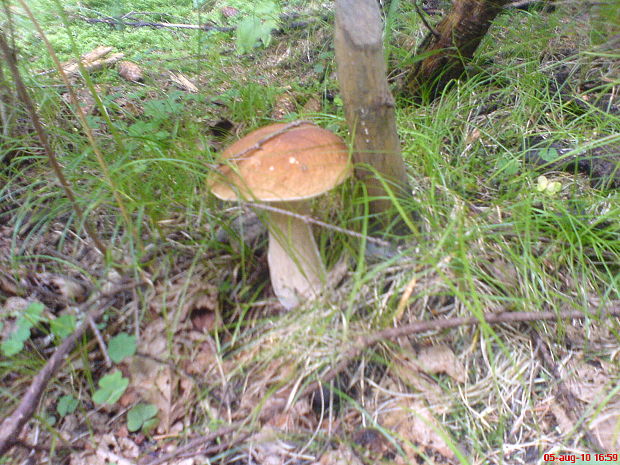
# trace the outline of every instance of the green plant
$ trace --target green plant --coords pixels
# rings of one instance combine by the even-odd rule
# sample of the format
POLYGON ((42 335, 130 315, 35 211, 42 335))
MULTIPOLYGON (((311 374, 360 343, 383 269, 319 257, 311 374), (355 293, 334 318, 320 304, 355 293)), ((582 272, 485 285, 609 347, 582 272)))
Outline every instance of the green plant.
POLYGON ((17 317, 13 330, 0 345, 0 347, 5 356, 12 356, 17 354, 23 350, 24 344, 30 337, 32 327, 43 319, 42 314, 44 309, 44 305, 38 302, 31 302, 23 312, 23 314, 17 317))
POLYGON ((271 32, 278 27, 278 18, 279 8, 274 2, 268 1, 256 5, 252 13, 247 16, 237 25, 236 32, 236 43, 237 53, 241 55, 251 52, 254 48, 260 44, 264 47, 268 47, 271 42, 271 32))
POLYGON ((109 355, 112 361, 116 363, 119 363, 126 358, 135 355, 137 344, 136 336, 130 335, 126 333, 120 333, 110 339, 108 346, 109 355))
POLYGON ((57 413, 62 417, 63 417, 74 412, 78 405, 78 400, 71 395, 63 395, 59 400, 56 409, 57 413))
POLYGON ((99 380, 99 387, 92 396, 93 401, 97 404, 113 404, 118 401, 128 386, 129 382, 129 379, 123 377, 120 371, 118 369, 112 373, 104 376, 99 380))
POLYGON ((50 323, 50 329, 53 334, 61 340, 67 337, 75 330, 76 326, 76 319, 75 315, 69 314, 65 314, 53 319, 50 323))
POLYGON ((127 415, 127 427, 130 432, 134 432, 140 430, 145 433, 147 433, 157 425, 158 421, 156 416, 158 409, 155 405, 143 403, 139 403, 130 409, 127 415))

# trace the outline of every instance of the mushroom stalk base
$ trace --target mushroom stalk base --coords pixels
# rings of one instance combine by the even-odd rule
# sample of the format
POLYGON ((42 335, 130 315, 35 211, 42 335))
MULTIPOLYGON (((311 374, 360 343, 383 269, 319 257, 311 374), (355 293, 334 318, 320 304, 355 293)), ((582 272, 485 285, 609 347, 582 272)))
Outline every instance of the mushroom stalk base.
MULTIPOLYGON (((326 271, 320 256, 310 225, 299 219, 288 215, 269 211, 268 215, 269 241, 268 260, 272 285, 274 292, 281 304, 288 309, 296 307, 300 302, 318 296, 326 281, 326 271)), ((308 209, 307 202, 297 202, 293 205, 288 202, 272 204, 277 208, 284 209, 295 213, 306 214, 308 209)))

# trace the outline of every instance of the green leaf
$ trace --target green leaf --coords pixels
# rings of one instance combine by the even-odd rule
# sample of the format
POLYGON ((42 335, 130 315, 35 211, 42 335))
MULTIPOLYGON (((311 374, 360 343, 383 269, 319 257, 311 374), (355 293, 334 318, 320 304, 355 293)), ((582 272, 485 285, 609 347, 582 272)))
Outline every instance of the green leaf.
POLYGON ((548 162, 551 162, 557 159, 560 155, 558 151, 555 148, 551 147, 550 148, 546 148, 539 150, 538 155, 544 160, 548 162))
POLYGON ((51 321, 50 326, 51 332, 60 339, 64 339, 70 335, 74 331, 76 327, 76 316, 69 314, 65 314, 51 321))
POLYGON ((255 16, 248 16, 241 21, 237 26, 236 33, 236 41, 237 53, 241 55, 249 52, 253 49, 261 34, 260 28, 261 26, 261 20, 255 16))
POLYGON ((544 175, 540 175, 537 180, 537 188, 536 186, 537 191, 544 193, 549 196, 553 196, 561 190, 562 186, 560 182, 556 181, 549 181, 544 175))
POLYGON ((545 191, 549 183, 548 179, 543 175, 542 175, 537 178, 537 191, 541 192, 545 191))
POLYGON ((53 426, 55 425, 57 420, 55 416, 52 415, 47 412, 44 412, 44 413, 42 416, 43 421, 47 423, 49 426, 53 426))
POLYGON ((115 363, 119 363, 126 358, 134 355, 136 351, 136 337, 125 333, 120 333, 109 340, 108 349, 110 357, 115 363))
POLYGON ((45 306, 39 302, 33 302, 25 309, 23 315, 17 318, 14 329, 4 341, 0 344, 0 348, 6 357, 15 355, 23 350, 24 344, 30 337, 30 331, 33 325, 42 319, 41 315, 45 306))
POLYGON ((134 432, 142 429, 144 430, 152 428, 158 421, 154 418, 158 411, 158 409, 155 405, 143 403, 139 403, 130 410, 127 415, 127 427, 130 432, 134 432))
POLYGON ((272 35, 271 36, 272 30, 277 29, 277 21, 273 20, 266 20, 260 25, 258 33, 258 37, 263 44, 264 47, 267 47, 271 43, 272 35))
POLYGON ((22 326, 17 326, 5 341, 3 341, 0 347, 5 356, 12 356, 18 354, 22 350, 24 346, 24 342, 30 337, 30 328, 22 326))
POLYGON ((72 413, 76 410, 78 403, 77 399, 70 395, 63 395, 59 400, 56 409, 57 413, 62 417, 66 416, 68 414, 72 413))
POLYGON ((113 373, 102 377, 99 382, 99 388, 93 395, 93 401, 97 404, 115 404, 122 395, 126 389, 129 383, 129 379, 123 377, 120 371, 117 370, 113 373))

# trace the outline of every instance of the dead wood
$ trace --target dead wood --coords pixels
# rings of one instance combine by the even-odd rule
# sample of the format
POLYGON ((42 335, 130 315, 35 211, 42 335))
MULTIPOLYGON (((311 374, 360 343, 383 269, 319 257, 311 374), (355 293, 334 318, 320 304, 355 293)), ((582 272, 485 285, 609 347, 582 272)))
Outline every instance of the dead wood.
MULTIPOLYGON (((447 329, 482 324, 495 325, 509 323, 544 321, 557 321, 569 319, 601 318, 620 317, 620 305, 619 301, 614 301, 606 308, 602 308, 587 314, 577 310, 557 312, 550 311, 544 312, 505 312, 493 314, 483 314, 477 317, 464 317, 441 320, 419 321, 400 327, 386 329, 367 335, 359 336, 343 354, 338 364, 324 374, 320 376, 320 380, 310 383, 297 394, 296 399, 311 395, 342 373, 351 362, 365 350, 380 342, 435 330, 447 329)), ((232 423, 204 436, 193 439, 186 444, 156 459, 140 462, 141 465, 160 465, 167 461, 181 456, 189 457, 201 454, 207 454, 220 451, 217 445, 204 449, 204 447, 227 435, 238 432, 238 436, 222 443, 229 448, 239 444, 252 434, 244 428, 244 422, 232 423)), ((265 416, 259 418, 263 424, 282 412, 286 407, 287 403, 281 403, 265 416)))
POLYGON ((365 350, 384 340, 390 340, 430 331, 482 324, 495 325, 507 323, 542 321, 557 321, 569 319, 584 319, 590 317, 620 317, 620 302, 616 301, 607 308, 588 315, 579 310, 558 312, 549 311, 545 312, 505 312, 493 314, 483 314, 477 317, 461 317, 442 320, 418 321, 399 327, 385 329, 369 335, 359 337, 357 341, 345 352, 338 364, 321 377, 320 382, 311 383, 300 395, 306 395, 318 389, 321 385, 329 382, 345 369, 348 364, 365 350))
POLYGON ((15 445, 24 426, 30 419, 38 407, 42 396, 50 380, 66 360, 68 355, 85 332, 90 326, 90 321, 97 321, 109 307, 115 304, 119 293, 128 289, 134 288, 136 284, 124 282, 108 291, 95 294, 83 307, 86 314, 82 324, 58 346, 43 368, 36 375, 16 409, 0 424, 0 457, 15 445))
POLYGON ((383 178, 399 196, 407 190, 408 182, 396 127, 394 100, 389 88, 386 75, 387 71, 384 56, 380 13, 376 0, 337 0, 336 6, 335 49, 338 77, 348 126, 353 138, 354 153, 353 158, 356 165, 356 176, 365 182, 369 197, 379 199, 371 201, 370 207, 373 213, 383 213, 390 209, 391 204, 387 191, 379 177, 383 178))
POLYGON ((236 27, 224 27, 207 24, 200 25, 162 22, 146 21, 127 21, 122 19, 110 18, 91 18, 77 15, 79 16, 76 17, 90 24, 106 24, 112 26, 164 28, 188 29, 209 31, 230 32, 234 31, 236 27))
POLYGON ((465 61, 471 58, 496 17, 510 0, 455 0, 451 9, 448 13, 426 36, 416 51, 417 56, 422 57, 408 73, 405 83, 405 94, 418 98, 424 90, 429 91, 431 97, 438 95, 445 86, 452 80, 461 76, 464 71, 465 61))

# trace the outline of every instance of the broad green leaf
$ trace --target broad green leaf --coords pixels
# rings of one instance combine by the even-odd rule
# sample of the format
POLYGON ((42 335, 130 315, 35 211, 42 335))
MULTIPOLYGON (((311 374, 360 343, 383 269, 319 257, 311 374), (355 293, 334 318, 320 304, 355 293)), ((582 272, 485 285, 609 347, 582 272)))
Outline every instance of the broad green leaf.
POLYGON ((65 314, 55 319, 50 322, 50 328, 52 333, 60 339, 64 339, 70 335, 74 331, 76 327, 76 316, 69 314, 65 314))
POLYGON ((23 314, 17 318, 14 329, 4 341, 0 344, 0 348, 5 356, 12 356, 23 350, 24 344, 30 337, 30 330, 32 326, 42 319, 41 315, 45 306, 39 302, 33 302, 25 309, 23 314))
POLYGON ((155 405, 143 403, 139 403, 130 410, 127 415, 127 427, 130 432, 134 432, 143 429, 143 430, 150 426, 154 426, 154 421, 156 422, 155 416, 157 413, 158 409, 155 405))
POLYGON ((261 33, 260 31, 261 23, 260 19, 255 16, 248 16, 241 21, 237 26, 236 33, 236 41, 237 53, 241 55, 250 52, 254 47, 259 39, 261 33))
POLYGON ((93 401, 97 404, 115 404, 122 395, 126 389, 129 383, 129 379, 123 377, 120 371, 117 370, 113 373, 102 377, 99 382, 99 388, 93 395, 93 401))
POLYGON ((63 417, 68 414, 72 413, 76 410, 78 403, 77 399, 70 395, 63 395, 59 400, 57 405, 56 410, 59 415, 63 417))
POLYGON ((551 162, 557 159, 560 155, 558 151, 555 148, 551 147, 550 148, 546 148, 539 150, 538 155, 544 160, 548 162, 551 162))
POLYGON ((108 346, 108 352, 113 362, 119 363, 126 358, 134 355, 136 351, 136 337, 132 335, 128 335, 127 333, 119 333, 119 334, 110 339, 108 346))

